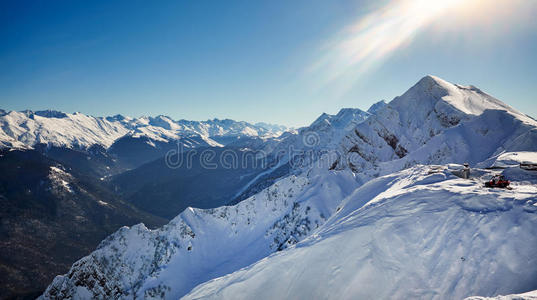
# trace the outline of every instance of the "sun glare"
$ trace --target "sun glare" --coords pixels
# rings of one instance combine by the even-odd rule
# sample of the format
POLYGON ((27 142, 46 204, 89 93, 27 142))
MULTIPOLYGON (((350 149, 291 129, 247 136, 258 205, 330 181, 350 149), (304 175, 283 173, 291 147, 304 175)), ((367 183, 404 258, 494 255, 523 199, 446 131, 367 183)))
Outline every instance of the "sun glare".
POLYGON ((413 1, 413 10, 418 16, 420 13, 425 17, 431 17, 448 9, 457 5, 461 5, 464 1, 464 0, 420 0, 416 1, 413 1))
POLYGON ((480 18, 489 18, 502 12, 492 12, 499 9, 501 0, 482 1, 478 0, 392 0, 382 7, 360 17, 358 21, 342 31, 326 45, 322 49, 322 54, 308 71, 319 72, 323 78, 320 87, 333 81, 344 82, 343 92, 353 84, 352 78, 357 78, 366 71, 383 60, 395 51, 409 44, 420 31, 433 25, 443 24, 450 30, 455 30, 468 22, 479 23, 480 18))

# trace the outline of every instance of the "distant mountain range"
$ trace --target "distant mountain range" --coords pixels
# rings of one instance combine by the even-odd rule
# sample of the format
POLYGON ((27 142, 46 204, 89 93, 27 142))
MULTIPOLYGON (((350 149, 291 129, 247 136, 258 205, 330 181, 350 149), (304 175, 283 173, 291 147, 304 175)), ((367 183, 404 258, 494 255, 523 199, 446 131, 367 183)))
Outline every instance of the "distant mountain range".
POLYGON ((144 137, 154 142, 168 142, 190 137, 196 137, 197 142, 212 146, 222 146, 242 137, 254 137, 265 138, 277 136, 288 129, 284 126, 264 123, 251 124, 246 122, 227 119, 221 120, 217 119, 202 121, 174 120, 166 116, 132 118, 119 115, 108 117, 95 117, 78 113, 71 114, 52 110, 34 111, 27 110, 22 112, 0 110, 0 146, 9 147, 31 147, 37 144, 44 144, 52 146, 83 149, 98 145, 108 148, 121 138, 129 137, 136 138, 144 137))

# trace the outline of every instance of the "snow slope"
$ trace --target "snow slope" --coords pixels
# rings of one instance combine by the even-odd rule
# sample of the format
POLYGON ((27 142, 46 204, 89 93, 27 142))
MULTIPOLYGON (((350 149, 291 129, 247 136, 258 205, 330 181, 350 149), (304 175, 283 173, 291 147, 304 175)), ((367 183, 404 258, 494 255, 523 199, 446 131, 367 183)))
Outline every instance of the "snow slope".
POLYGON ((499 168, 503 167, 516 166, 522 164, 520 163, 527 164, 537 164, 537 152, 523 151, 517 152, 503 152, 498 155, 493 157, 480 165, 487 167, 499 167, 499 168))
POLYGON ((537 286, 537 253, 533 246, 537 244, 537 189, 535 176, 531 185, 517 186, 516 191, 483 189, 480 181, 461 179, 452 175, 447 168, 441 172, 423 165, 370 181, 356 190, 343 203, 340 210, 308 238, 289 249, 275 254, 235 273, 210 281, 197 287, 183 299, 315 299, 459 299, 473 295, 493 295, 527 291, 537 286))
POLYGON ((357 186, 351 172, 332 172, 319 170, 317 174, 287 177, 260 193, 234 206, 205 210, 188 208, 160 230, 149 230, 142 224, 130 228, 124 227, 101 243, 96 251, 75 263, 67 275, 57 277, 44 294, 45 299, 72 297, 79 299, 106 298, 157 298, 176 299, 190 291, 193 287, 210 279, 230 273, 257 261, 302 239, 319 226, 334 212, 338 203, 357 186))
POLYGON ((49 110, 36 112, 28 111, 19 112, 13 111, 0 113, 0 147, 30 147, 36 144, 41 143, 62 147, 85 149, 95 144, 108 148, 117 140, 126 135, 134 137, 147 137, 154 141, 165 142, 191 136, 198 136, 210 146, 222 146, 215 139, 223 137, 271 137, 280 135, 284 127, 266 124, 254 125, 244 122, 239 122, 227 119, 223 120, 193 121, 182 120, 176 121, 166 116, 132 118, 119 115, 104 118, 90 116, 79 113, 71 114, 49 110))
POLYGON ((533 300, 537 299, 537 291, 532 291, 527 293, 519 294, 506 295, 504 296, 502 295, 494 297, 485 297, 475 296, 466 298, 465 300, 533 300))

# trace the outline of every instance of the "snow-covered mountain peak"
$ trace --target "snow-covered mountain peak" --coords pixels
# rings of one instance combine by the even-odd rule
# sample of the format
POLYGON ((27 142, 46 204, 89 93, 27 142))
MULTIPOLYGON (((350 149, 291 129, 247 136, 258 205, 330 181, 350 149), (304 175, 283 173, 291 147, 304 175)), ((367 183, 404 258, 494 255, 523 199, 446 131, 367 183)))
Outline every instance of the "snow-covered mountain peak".
POLYGON ((352 108, 342 108, 335 117, 332 121, 333 126, 344 129, 347 128, 354 127, 357 123, 361 122, 370 116, 371 114, 360 109, 352 108))
POLYGON ((504 151, 536 150, 534 141, 537 137, 537 122, 487 94, 475 87, 455 85, 434 76, 426 76, 403 94, 395 98, 385 107, 349 132, 342 140, 343 151, 347 155, 338 161, 337 168, 349 167, 362 175, 369 172, 369 176, 390 173, 420 163, 429 163, 463 162, 478 163, 493 155, 497 155, 504 151))
POLYGON ((314 128, 318 127, 323 126, 329 125, 330 123, 329 121, 332 116, 333 118, 333 116, 326 113, 322 113, 314 122, 313 121, 309 127, 314 128))
POLYGON ((354 108, 342 108, 336 115, 336 116, 338 119, 347 118, 351 118, 355 116, 356 115, 360 115, 364 114, 367 115, 367 113, 360 109, 354 108))
POLYGON ((385 100, 380 100, 382 101, 379 101, 370 106, 370 108, 366 111, 371 114, 375 114, 383 108, 386 107, 387 104, 385 100))
POLYGON ((408 91, 416 91, 419 93, 429 92, 431 95, 447 93, 456 89, 457 87, 456 85, 449 82, 439 77, 431 75, 427 75, 422 78, 413 86, 408 91))
POLYGON ((120 114, 116 114, 116 115, 106 117, 105 119, 111 122, 117 121, 120 122, 125 120, 129 120, 131 119, 130 117, 126 117, 120 114))
POLYGON ((342 108, 336 115, 332 115, 325 113, 321 114, 307 129, 309 131, 317 131, 315 130, 325 131, 331 128, 346 130, 348 130, 364 120, 370 116, 371 114, 360 109, 356 108, 342 108))
POLYGON ((159 115, 155 117, 149 117, 149 124, 154 126, 161 127, 167 130, 175 130, 180 128, 170 117, 162 115, 159 115))
POLYGON ((428 74, 421 78, 416 85, 420 85, 431 86, 436 85, 448 88, 453 85, 449 82, 439 77, 432 75, 428 74))
POLYGON ((517 114, 521 114, 508 105, 483 92, 479 89, 473 86, 465 86, 453 84, 447 81, 435 76, 428 75, 423 78, 400 97, 396 97, 389 105, 396 107, 405 107, 415 112, 423 112, 428 113, 432 110, 438 111, 445 114, 464 115, 481 115, 486 109, 505 110, 517 114))

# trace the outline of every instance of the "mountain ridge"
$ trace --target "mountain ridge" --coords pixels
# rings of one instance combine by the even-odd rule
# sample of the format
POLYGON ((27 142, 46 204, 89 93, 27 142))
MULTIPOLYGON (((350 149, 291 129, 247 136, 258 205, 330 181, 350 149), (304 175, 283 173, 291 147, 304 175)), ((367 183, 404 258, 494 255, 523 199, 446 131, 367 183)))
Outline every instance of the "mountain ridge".
POLYGON ((72 148, 87 148, 95 144, 109 148, 115 141, 124 136, 131 136, 136 137, 145 136, 160 142, 177 140, 184 136, 197 135, 207 140, 208 144, 217 147, 220 143, 213 141, 210 137, 229 136, 255 136, 263 138, 278 136, 288 128, 284 126, 261 123, 257 125, 242 121, 236 121, 228 119, 215 119, 204 121, 173 120, 169 117, 162 115, 154 117, 145 117, 135 118, 118 115, 106 117, 95 117, 76 112, 71 114, 53 110, 35 111, 26 110, 21 112, 11 111, 4 111, 0 116, 0 146, 7 147, 31 147, 37 144, 41 143, 72 148))
MULTIPOLYGON (((432 231, 437 230, 433 221, 440 219, 450 228, 449 224, 468 224, 468 228, 457 226, 464 238, 460 245, 464 248, 478 232, 486 240, 494 240, 493 230, 480 231, 472 216, 483 214, 490 229, 502 225, 502 232, 513 237, 515 245, 523 245, 535 237, 531 228, 537 228, 535 177, 515 164, 501 170, 473 169, 472 178, 466 180, 456 177, 467 160, 474 166, 488 164, 510 151, 527 151, 537 158, 537 122, 473 87, 458 86, 427 75, 400 96, 363 118, 358 118, 349 128, 333 126, 330 115, 324 114, 309 127, 302 128, 281 138, 280 143, 269 147, 274 152, 292 147, 321 154, 326 151, 333 155, 307 157, 303 154, 284 153, 283 163, 290 164, 291 171, 261 186, 235 205, 205 210, 188 208, 157 233, 148 232, 141 226, 123 229, 107 239, 100 248, 74 265, 66 275, 59 275, 43 295, 44 299, 57 297, 180 298, 248 298, 275 295, 290 297, 285 291, 308 292, 330 296, 330 286, 338 286, 337 294, 347 299, 356 296, 387 298, 471 296, 474 292, 486 296, 499 292, 515 292, 490 272, 478 278, 488 290, 475 290, 460 279, 473 277, 476 261, 468 262, 470 269, 450 269, 454 259, 459 265, 467 259, 465 253, 459 254, 456 241, 449 239, 459 231, 439 231, 430 239, 433 246, 446 243, 451 247, 437 260, 419 260, 429 256, 427 244, 409 243, 386 229, 403 219, 413 241, 420 241, 426 232, 416 227, 416 218, 426 220, 432 231), (455 288, 447 283, 436 289, 419 290, 436 264, 452 274, 455 288), (509 191, 483 190, 482 180, 498 172, 512 177, 516 195, 509 191), (318 271, 331 269, 341 281, 339 285, 329 279, 308 281, 300 276, 313 261, 321 261, 318 271), (277 263, 300 251, 306 259, 297 261, 296 267, 283 273, 290 278, 275 283, 271 279, 280 278, 269 270, 273 267, 281 271, 285 266, 277 263), (393 249, 409 249, 417 251, 413 257, 407 255, 413 251, 401 253, 379 246, 365 249, 363 245, 375 245, 374 228, 379 229, 385 241, 399 241, 393 249), (346 226, 358 233, 360 239, 352 240, 352 236, 337 235, 341 241, 352 241, 356 247, 346 248, 343 244, 331 249, 328 243, 346 226), (379 279, 375 289, 352 289, 356 282, 367 282, 370 273, 379 279), (358 260, 364 262, 347 270, 344 262, 353 257, 353 248, 365 250, 358 260), (522 215, 526 217, 521 235, 509 235, 509 230, 522 215), (396 263, 396 273, 403 272, 403 277, 394 276, 395 286, 380 275, 393 272, 391 261, 396 263), (125 254, 124 249, 141 243, 148 246, 141 253, 125 254), (344 263, 331 264, 330 254, 338 253, 338 249, 350 250, 332 260, 344 263), (328 246, 321 249, 326 256, 315 256, 318 242, 328 246), (494 213, 505 217, 505 222, 497 223, 494 213), (267 283, 271 292, 267 295, 260 292, 267 283), (291 165, 297 156, 304 159, 297 165, 291 165), (378 218, 386 220, 386 225, 375 225, 378 218), (354 276, 338 276, 338 269, 343 271, 354 276), (379 264, 370 259, 378 251, 379 264), (334 235, 322 235, 323 230, 334 231, 334 235), (264 279, 259 282, 251 279, 257 275, 264 279), (419 278, 411 281, 405 280, 416 274, 419 278), (418 272, 411 268, 423 263, 418 272), (225 238, 232 238, 237 243, 231 243, 225 238), (90 278, 78 285, 81 278, 90 278), (222 243, 210 243, 223 238, 222 243)), ((512 276, 510 283, 519 282, 521 288, 537 287, 537 282, 532 281, 534 271, 512 272, 509 264, 523 265, 531 249, 518 258, 501 257, 501 274, 512 276)), ((480 243, 481 247, 471 249, 469 258, 478 257, 476 250, 502 254, 501 243, 480 243)))

